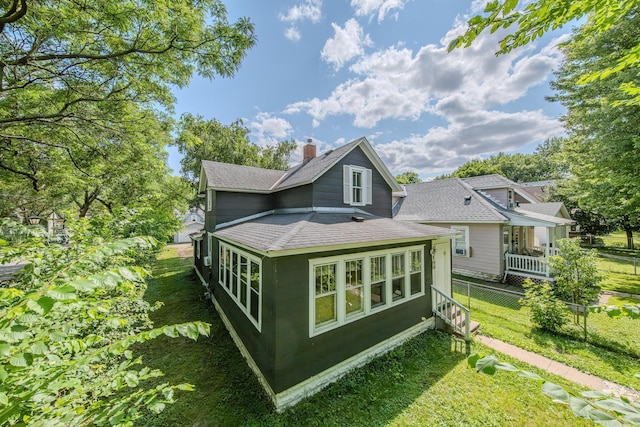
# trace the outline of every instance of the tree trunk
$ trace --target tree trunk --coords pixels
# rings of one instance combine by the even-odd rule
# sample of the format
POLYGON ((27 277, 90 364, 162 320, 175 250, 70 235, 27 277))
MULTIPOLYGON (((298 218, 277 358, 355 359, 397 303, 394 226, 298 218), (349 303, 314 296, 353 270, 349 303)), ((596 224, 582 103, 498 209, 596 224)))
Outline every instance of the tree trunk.
POLYGON ((634 249, 633 238, 633 231, 630 226, 625 229, 627 240, 627 249, 634 249))

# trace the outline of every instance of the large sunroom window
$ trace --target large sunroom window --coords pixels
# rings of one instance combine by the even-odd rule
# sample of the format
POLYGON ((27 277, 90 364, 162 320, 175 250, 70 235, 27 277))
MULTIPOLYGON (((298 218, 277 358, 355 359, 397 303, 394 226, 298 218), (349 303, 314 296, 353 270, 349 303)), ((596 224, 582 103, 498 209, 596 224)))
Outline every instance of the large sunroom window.
POLYGON ((233 246, 221 242, 219 254, 219 284, 237 304, 241 310, 260 331, 261 327, 261 263, 260 259, 233 246))
POLYGON ((350 322, 415 298, 424 295, 423 246, 413 246, 389 251, 379 251, 310 260, 310 336, 316 335, 350 322))

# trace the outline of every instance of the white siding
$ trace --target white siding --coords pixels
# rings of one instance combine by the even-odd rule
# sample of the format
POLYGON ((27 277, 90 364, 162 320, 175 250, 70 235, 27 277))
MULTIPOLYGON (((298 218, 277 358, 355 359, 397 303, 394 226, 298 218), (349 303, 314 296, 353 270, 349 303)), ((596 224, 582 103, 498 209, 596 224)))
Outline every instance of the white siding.
MULTIPOLYGON (((452 256, 452 265, 454 272, 458 271, 465 274, 463 271, 467 271, 477 273, 479 277, 486 277, 497 278, 503 275, 502 230, 502 224, 454 224, 457 225, 465 225, 469 226, 469 238, 470 256, 452 256)), ((438 224, 432 224, 443 227, 450 227, 450 225, 438 224)))

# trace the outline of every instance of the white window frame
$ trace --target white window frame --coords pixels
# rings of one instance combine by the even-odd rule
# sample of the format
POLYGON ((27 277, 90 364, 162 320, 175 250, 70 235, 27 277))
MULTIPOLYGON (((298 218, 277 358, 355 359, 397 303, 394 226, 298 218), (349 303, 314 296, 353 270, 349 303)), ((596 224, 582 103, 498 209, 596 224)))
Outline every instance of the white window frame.
POLYGON ((219 270, 223 274, 219 274, 218 283, 220 286, 236 304, 258 331, 261 332, 262 307, 262 291, 263 287, 262 280, 262 264, 260 258, 239 249, 227 243, 219 242, 220 252, 224 253, 228 250, 230 253, 230 260, 235 252, 237 263, 231 267, 235 270, 235 274, 232 270, 230 275, 231 279, 237 278, 236 294, 233 293, 233 285, 225 283, 226 273, 226 256, 219 260, 220 265, 219 270), (251 314, 252 300, 254 293, 251 287, 251 268, 252 262, 258 266, 258 288, 257 297, 258 301, 257 305, 258 311, 256 320, 251 314), (242 292, 240 288, 242 284, 241 275, 241 264, 240 260, 244 257, 247 261, 247 269, 248 277, 246 283, 246 306, 242 303, 240 299, 242 292))
POLYGON ((207 189, 206 191, 207 205, 207 211, 212 211, 213 206, 212 197, 212 191, 211 189, 207 189))
POLYGON ((372 170, 360 166, 350 165, 343 165, 343 203, 353 206, 363 206, 372 204, 372 170), (355 172, 361 175, 361 185, 359 186, 361 193, 361 201, 355 201, 353 195, 355 187, 353 177, 355 172))
MULTIPOLYGON (((425 287, 424 244, 386 250, 356 253, 331 257, 309 259, 309 336, 313 337, 352 322, 407 302, 425 295, 425 287), (315 325, 316 313, 316 299, 315 268, 332 264, 336 264, 336 320, 319 325, 315 325), (347 262, 362 260, 363 298, 364 306, 361 312, 346 314, 346 293, 347 289, 345 275, 347 262), (373 308, 371 304, 371 258, 385 256, 385 303, 373 308), (404 254, 404 296, 394 301, 392 293, 392 255, 404 254), (419 252, 422 261, 420 273, 421 290, 415 294, 411 295, 411 256, 412 252, 419 252)), ((413 274, 419 274, 415 270, 413 274)))
POLYGON ((450 228, 462 232, 461 235, 454 237, 451 241, 452 249, 452 253, 454 256, 465 257, 470 257, 469 230, 469 226, 462 226, 454 225, 450 228), (464 249, 463 247, 464 253, 458 253, 457 250, 460 249, 457 244, 458 241, 464 239, 464 249))

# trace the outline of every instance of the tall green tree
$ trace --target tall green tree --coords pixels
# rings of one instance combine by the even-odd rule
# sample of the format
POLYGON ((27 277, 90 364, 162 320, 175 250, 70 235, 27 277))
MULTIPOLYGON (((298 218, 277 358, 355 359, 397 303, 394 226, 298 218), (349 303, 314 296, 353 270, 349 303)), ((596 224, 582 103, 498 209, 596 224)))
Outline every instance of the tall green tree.
POLYGON ((640 179, 637 171, 640 163, 640 106, 616 102, 625 96, 615 89, 624 81, 637 80, 637 71, 629 68, 587 84, 576 83, 580 76, 586 73, 600 72, 627 55, 640 41, 640 8, 636 8, 616 25, 601 33, 594 32, 591 23, 576 30, 571 40, 561 47, 566 57, 551 86, 557 93, 550 99, 561 102, 568 110, 563 119, 570 136, 564 147, 564 157, 570 166, 571 178, 561 188, 564 194, 575 201, 581 210, 596 213, 612 224, 616 224, 627 233, 628 247, 633 248, 632 232, 640 227, 640 179))
POLYGON ((286 169, 292 152, 296 147, 296 143, 292 141, 282 141, 273 146, 263 148, 251 142, 249 138, 250 131, 241 120, 237 120, 229 125, 224 125, 215 119, 208 120, 200 115, 184 114, 180 119, 178 136, 175 140, 175 144, 183 156, 181 163, 181 174, 193 183, 200 177, 201 160, 208 160, 241 165, 255 166, 270 169, 286 169))
MULTIPOLYGON (((554 30, 583 17, 587 18, 588 24, 584 30, 590 36, 596 37, 616 26, 637 13, 636 8, 637 2, 630 0, 613 1, 603 0, 575 0, 571 1, 539 0, 531 2, 520 0, 494 0, 487 3, 483 14, 474 16, 469 20, 466 32, 453 40, 449 45, 449 51, 461 46, 468 47, 483 31, 488 30, 492 33, 515 25, 515 30, 501 39, 497 54, 507 53, 516 48, 526 45, 550 30, 554 30)), ((625 70, 627 76, 637 73, 640 66, 640 43, 636 43, 600 70, 590 70, 578 76, 576 82, 581 83, 590 83, 625 70)), ((640 105, 640 87, 636 86, 637 78, 619 80, 617 86, 612 90, 621 89, 620 99, 616 103, 631 105, 640 105)))
POLYGON ((474 159, 461 166, 448 176, 461 178, 492 174, 499 174, 506 177, 515 182, 527 182, 560 179, 566 175, 568 169, 559 155, 563 142, 563 138, 551 138, 538 146, 532 154, 524 154, 520 153, 508 154, 501 152, 486 159, 480 160, 474 159))
POLYGON ((418 183, 422 182, 419 176, 416 172, 405 172, 400 174, 395 177, 398 183, 403 184, 407 184, 418 183))
POLYGON ((103 191, 103 185, 119 185, 121 190, 135 180, 137 172, 149 169, 156 177, 167 173, 149 163, 149 156, 159 158, 168 138, 167 113, 171 112, 174 100, 170 88, 186 86, 194 73, 207 78, 232 76, 238 69, 245 54, 256 42, 253 24, 244 17, 230 24, 223 2, 216 0, 176 0, 169 2, 149 0, 104 0, 76 1, 15 0, 0 3, 0 171, 19 178, 36 192, 53 192, 52 187, 69 182, 69 188, 82 188, 81 197, 75 197, 81 212, 91 203, 104 201, 106 209, 118 190, 103 191), (130 168, 121 174, 127 154, 130 168), (144 144, 159 145, 158 150, 144 148, 144 144))

